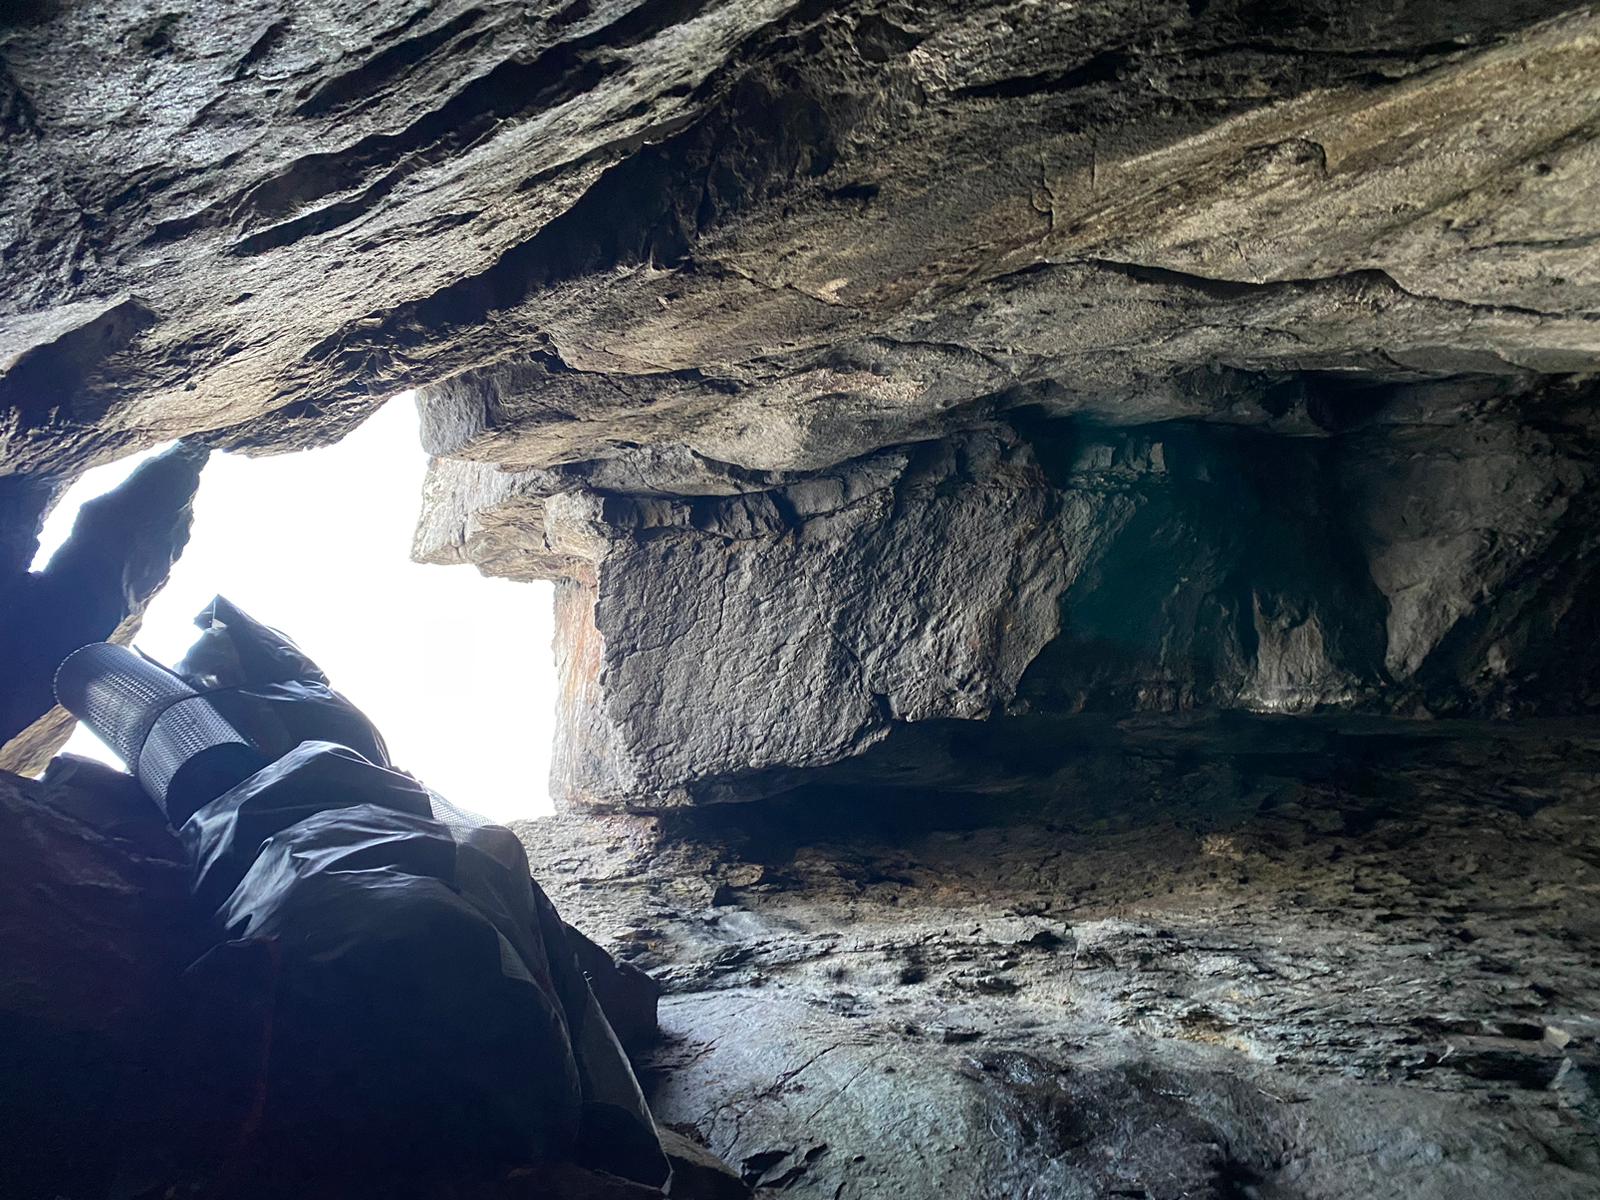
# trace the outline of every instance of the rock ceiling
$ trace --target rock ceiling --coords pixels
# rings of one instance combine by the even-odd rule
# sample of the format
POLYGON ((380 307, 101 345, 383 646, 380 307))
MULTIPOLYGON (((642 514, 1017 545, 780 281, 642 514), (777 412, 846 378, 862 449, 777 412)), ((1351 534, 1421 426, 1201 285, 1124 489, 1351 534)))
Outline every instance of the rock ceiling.
POLYGON ((61 481, 92 463, 177 434, 222 447, 281 451, 337 437, 390 394, 415 387, 433 454, 416 554, 515 577, 560 577, 568 712, 558 787, 574 802, 645 802, 722 795, 730 778, 837 763, 912 722, 1027 713, 1341 710, 1465 716, 1580 713, 1593 703, 1591 572, 1592 385, 1600 338, 1600 13, 1564 3, 815 3, 769 0, 374 5, 307 0, 277 5, 32 4, 1 27, 0 503, 10 572, 27 557, 29 527, 61 481))

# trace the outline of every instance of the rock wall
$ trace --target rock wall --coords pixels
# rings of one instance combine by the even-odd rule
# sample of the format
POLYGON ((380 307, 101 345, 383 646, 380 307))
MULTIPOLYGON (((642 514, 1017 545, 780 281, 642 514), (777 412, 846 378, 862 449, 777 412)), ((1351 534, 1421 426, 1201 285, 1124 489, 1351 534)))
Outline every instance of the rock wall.
MULTIPOLYGON (((67 643, 125 629, 174 557, 204 447, 276 452, 336 439, 388 395, 415 387, 431 466, 415 557, 558 584, 556 793, 576 814, 525 832, 535 870, 576 919, 664 983, 655 1111, 767 1188, 801 1195, 1475 1197, 1593 1195, 1597 1090, 1593 794, 1600 681, 1595 380, 1600 351, 1600 9, 1574 0, 1141 0, 845 0, 379 0, 29 2, 0 11, 0 589, 12 671, 0 700, 8 737, 46 711, 45 678, 67 643), (49 580, 25 575, 42 514, 67 481, 92 464, 182 434, 192 447, 156 470, 159 518, 124 496, 49 580), (57 601, 93 595, 91 622, 57 601)), ((37 1075, 61 1093, 123 1081, 131 1006, 95 1011, 81 975, 55 1000, 25 971, 3 1001, 45 1033, 37 1075)), ((108 842, 45 814, 7 881, 31 904, 45 853, 115 898, 128 894, 108 842)), ((117 963, 147 1009, 162 939, 107 950, 82 890, 51 903, 69 958, 117 963)), ((108 1107, 103 1090, 24 1162, 51 1171, 108 1107)), ((6 819, 72 792, 0 778, 6 819)), ((48 714, 15 752, 32 765, 65 730, 48 714)), ((137 896, 174 902, 159 851, 137 896)), ((595 1194, 538 1175, 509 1194, 595 1194)), ((110 1167, 85 1158, 79 1192, 110 1167)))
POLYGON ((101 1196, 119 1171, 137 1173, 146 1155, 127 1151, 150 1137, 150 1125, 161 1120, 153 1104, 179 1029, 179 982, 184 966, 207 945, 203 920, 188 904, 188 874, 179 848, 133 780, 93 762, 63 759, 48 786, 0 772, 0 936, 8 966, 0 997, 4 1019, 0 1048, 8 1067, 0 1078, 0 1105, 6 1153, 0 1160, 0 1186, 10 1196, 101 1196))
POLYGON ((433 467, 415 553, 513 577, 562 577, 568 702, 557 789, 572 803, 654 805, 765 794, 779 778, 851 757, 915 723, 1038 711, 1326 710, 1465 715, 1584 712, 1591 706, 1590 385, 1600 351, 1600 232, 1590 197, 1600 173, 1600 14, 1570 0, 1425 5, 1094 0, 1088 4, 617 0, 541 5, 435 0, 416 6, 305 0, 263 8, 212 0, 181 12, 123 0, 89 9, 46 2, 9 12, 0 28, 0 406, 0 501, 21 547, 53 489, 89 464, 176 433, 216 446, 280 451, 337 437, 384 396, 415 386, 433 467))
POLYGON ((1459 718, 1565 716, 1592 712, 1600 699, 1594 602, 1596 476, 1585 389, 1431 426, 1396 419, 1389 400, 1340 433, 1304 437, 1197 421, 1117 428, 1039 416, 886 451, 756 490, 689 498, 593 490, 563 491, 541 503, 548 552, 574 575, 563 600, 563 639, 585 648, 563 656, 562 724, 584 740, 557 762, 558 794, 568 802, 635 806, 750 798, 794 786, 807 770, 849 758, 919 722, 989 719, 1025 735, 1020 718, 1237 712, 1459 718))

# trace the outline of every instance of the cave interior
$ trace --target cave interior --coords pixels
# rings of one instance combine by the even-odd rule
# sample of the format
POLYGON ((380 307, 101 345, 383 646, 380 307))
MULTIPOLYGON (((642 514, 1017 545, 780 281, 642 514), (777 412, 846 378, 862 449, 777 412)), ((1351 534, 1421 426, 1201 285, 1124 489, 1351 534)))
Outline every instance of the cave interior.
MULTIPOLYGON (((555 815, 511 827, 560 916, 606 951, 590 974, 674 1162, 671 1197, 1236 1200, 1591 1200, 1600 1194, 1600 123, 1600 8, 1567 0, 1081 0, 411 0, 22 1, 0 12, 0 936, 8 968, 0 985, 0 1191, 25 1199, 247 1195, 263 1166, 173 1114, 236 1103, 242 1083, 170 1071, 186 964, 217 937, 194 904, 180 843, 126 775, 59 753, 74 724, 51 692, 56 665, 86 642, 129 643, 183 548, 209 453, 283 454, 336 442, 396 393, 413 391, 429 465, 412 545, 415 561, 555 586, 555 815), (180 439, 82 515, 46 570, 29 571, 43 517, 84 470, 180 439)), ((663 1193, 586 1167, 550 1162, 475 1173, 295 1177, 293 1195, 627 1200, 663 1193)))

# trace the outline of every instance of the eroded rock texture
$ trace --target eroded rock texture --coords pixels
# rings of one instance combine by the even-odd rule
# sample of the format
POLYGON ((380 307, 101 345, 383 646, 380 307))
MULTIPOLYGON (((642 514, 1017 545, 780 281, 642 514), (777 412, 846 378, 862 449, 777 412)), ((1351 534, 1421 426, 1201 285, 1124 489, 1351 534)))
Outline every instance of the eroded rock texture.
POLYGON ((40 0, 0 17, 0 566, 15 580, 49 497, 84 466, 166 437, 271 452, 337 438, 384 396, 415 387, 432 464, 414 550, 420 560, 557 581, 562 716, 553 789, 577 816, 528 832, 539 874, 668 987, 657 1110, 767 1187, 839 1199, 880 1189, 910 1196, 1590 1196, 1595 1184, 1593 717, 1600 700, 1595 385, 1600 343, 1600 10, 1568 0, 1384 2, 637 0, 61 4, 40 0))
POLYGON ((91 8, 35 4, 4 29, 4 463, 21 522, 40 483, 161 435, 276 450, 336 436, 380 397, 416 385, 434 466, 416 548, 423 559, 570 580, 563 624, 569 710, 557 790, 575 804, 647 804, 761 794, 768 776, 848 758, 909 723, 1022 711, 1353 708, 1408 714, 1570 713, 1590 705, 1589 606, 1590 394, 1597 353, 1600 15, 1573 3, 967 3, 643 2, 203 5, 180 12, 131 1, 91 8))
POLYGON ((1231 750, 1209 738, 1126 754, 1082 748, 1078 794, 1012 809, 920 799, 895 806, 829 790, 756 805, 714 806, 661 817, 557 817, 519 827, 537 870, 561 905, 662 981, 665 1042, 654 1057, 652 1104, 659 1118, 707 1144, 771 1194, 842 1199, 892 1194, 994 1199, 1141 1196, 1151 1200, 1592 1197, 1600 1168, 1599 948, 1593 783, 1597 745, 1591 729, 1559 739, 1494 736, 1347 743, 1315 779, 1275 746, 1231 750))
POLYGON ((815 20, 759 72, 770 95, 805 97, 771 137, 748 106, 686 184, 687 134, 611 181, 696 196, 694 228, 648 246, 649 263, 549 286, 547 307, 523 306, 548 343, 423 390, 424 435, 439 454, 418 538, 419 555, 505 574, 570 578, 562 605, 567 714, 555 786, 570 802, 648 804, 758 796, 920 721, 1020 713, 1344 710, 1466 716, 1587 712, 1593 705, 1590 523, 1596 255, 1580 191, 1594 182, 1594 94, 1566 90, 1598 61, 1588 13, 1525 26, 1536 14, 1454 12, 1417 43, 1425 18, 1275 11, 1281 29, 1240 30, 1263 15, 1191 6, 1090 55, 1051 40, 1106 29, 1081 9, 1029 17, 1030 43, 999 9, 926 30, 902 12, 815 20), (858 90, 822 87, 828 72, 845 72, 858 90))
POLYGON ((574 740, 557 773, 577 800, 728 799, 792 784, 799 769, 841 761, 916 721, 1205 711, 1521 717, 1589 713, 1596 700, 1593 465, 1583 393, 1543 399, 1546 425, 1510 412, 1440 429, 1373 423, 1337 436, 1294 438, 1194 421, 1114 429, 1063 421, 976 432, 869 457, 762 492, 690 499, 563 493, 544 508, 553 548, 591 565, 562 607, 568 640, 598 645, 564 663, 574 740), (591 615, 599 636, 576 628, 591 615))

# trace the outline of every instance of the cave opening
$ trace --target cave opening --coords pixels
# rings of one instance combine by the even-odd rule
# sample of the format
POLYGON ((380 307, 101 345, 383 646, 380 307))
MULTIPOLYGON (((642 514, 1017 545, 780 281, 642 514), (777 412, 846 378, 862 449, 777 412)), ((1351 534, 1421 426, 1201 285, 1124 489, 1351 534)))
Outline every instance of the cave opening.
MULTIPOLYGON (((468 567, 415 563, 410 554, 427 455, 419 448, 415 402, 402 393, 332 446, 271 456, 213 452, 202 471, 188 541, 164 586, 151 597, 133 645, 162 662, 176 663, 196 638, 195 617, 218 593, 293 638, 388 736, 401 766, 471 811, 505 822, 549 813, 548 775, 555 716, 550 583, 489 578, 468 567)), ((63 496, 45 522, 33 568, 41 571, 68 537, 82 503, 111 490, 167 444, 84 474, 63 496)), ((120 763, 86 725, 79 722, 62 751, 120 763)))

